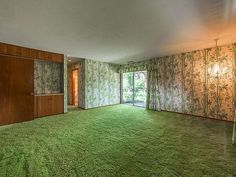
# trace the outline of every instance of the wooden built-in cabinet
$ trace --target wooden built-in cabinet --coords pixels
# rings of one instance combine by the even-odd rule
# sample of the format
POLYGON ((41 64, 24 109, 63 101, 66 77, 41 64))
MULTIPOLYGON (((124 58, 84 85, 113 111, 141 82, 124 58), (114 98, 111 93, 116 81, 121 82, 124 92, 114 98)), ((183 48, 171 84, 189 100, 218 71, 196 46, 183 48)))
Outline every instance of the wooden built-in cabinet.
POLYGON ((64 113, 64 95, 62 94, 54 94, 50 95, 35 95, 35 101, 34 99, 35 105, 35 110, 34 114, 35 118, 47 116, 52 115, 60 114, 64 113))
POLYGON ((64 55, 55 53, 38 50, 34 49, 7 44, 0 42, 0 125, 3 125, 32 120, 35 118, 40 117, 51 115, 60 114, 64 112, 64 96, 62 93, 56 94, 44 95, 40 95, 34 96, 34 60, 42 60, 60 63, 64 63, 64 55))

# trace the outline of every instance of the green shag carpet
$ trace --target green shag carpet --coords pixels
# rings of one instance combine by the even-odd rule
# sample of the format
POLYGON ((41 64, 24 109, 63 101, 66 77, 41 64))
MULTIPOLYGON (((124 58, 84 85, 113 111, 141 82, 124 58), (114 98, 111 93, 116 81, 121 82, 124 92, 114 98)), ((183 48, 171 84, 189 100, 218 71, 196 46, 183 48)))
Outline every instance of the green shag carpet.
POLYGON ((190 177, 205 177, 209 176, 214 177, 236 177, 236 146, 231 145, 232 123, 200 118, 173 113, 150 111, 140 108, 123 105, 117 105, 88 110, 70 112, 64 115, 53 116, 39 119, 29 122, 0 127, 0 177, 22 177, 26 176, 33 177, 43 176, 68 177, 72 176, 87 177, 155 177, 172 177, 177 176, 190 177))

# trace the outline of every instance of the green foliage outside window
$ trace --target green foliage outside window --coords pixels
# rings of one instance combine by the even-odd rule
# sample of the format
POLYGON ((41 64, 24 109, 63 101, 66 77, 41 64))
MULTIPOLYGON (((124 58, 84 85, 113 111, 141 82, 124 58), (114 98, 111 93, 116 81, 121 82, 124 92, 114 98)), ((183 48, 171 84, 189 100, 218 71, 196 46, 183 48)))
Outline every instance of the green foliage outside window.
POLYGON ((123 76, 123 102, 126 103, 133 103, 133 95, 134 97, 134 104, 142 104, 143 106, 145 105, 146 97, 146 72, 144 71, 140 71, 142 72, 136 72, 124 73, 123 76), (134 82, 133 80, 134 78, 134 82))

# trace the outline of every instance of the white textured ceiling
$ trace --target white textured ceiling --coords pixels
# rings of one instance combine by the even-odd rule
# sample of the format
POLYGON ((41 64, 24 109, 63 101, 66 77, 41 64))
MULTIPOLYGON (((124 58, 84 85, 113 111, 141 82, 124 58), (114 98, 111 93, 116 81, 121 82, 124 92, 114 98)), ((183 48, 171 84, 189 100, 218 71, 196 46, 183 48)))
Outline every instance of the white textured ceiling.
POLYGON ((220 38, 219 44, 231 43, 236 41, 236 0, 0 0, 0 41, 3 42, 26 46, 50 51, 63 53, 73 57, 87 58, 92 59, 115 63, 125 63, 129 61, 136 61, 166 55, 214 46, 214 38, 220 38))

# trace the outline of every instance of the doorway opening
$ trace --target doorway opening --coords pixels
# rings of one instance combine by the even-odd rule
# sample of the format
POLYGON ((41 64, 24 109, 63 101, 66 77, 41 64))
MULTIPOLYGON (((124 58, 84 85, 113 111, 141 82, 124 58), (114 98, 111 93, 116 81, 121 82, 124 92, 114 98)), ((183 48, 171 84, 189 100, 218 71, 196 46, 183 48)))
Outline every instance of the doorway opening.
POLYGON ((72 105, 77 106, 78 106, 78 69, 73 69, 72 72, 72 105))
POLYGON ((123 73, 122 86, 122 102, 123 104, 127 104, 135 106, 144 107, 146 106, 146 99, 147 93, 146 95, 147 85, 147 72, 145 71, 139 71, 135 72, 123 73))

